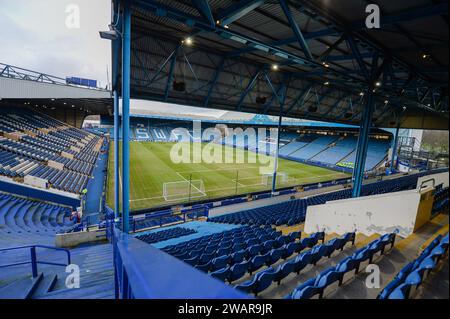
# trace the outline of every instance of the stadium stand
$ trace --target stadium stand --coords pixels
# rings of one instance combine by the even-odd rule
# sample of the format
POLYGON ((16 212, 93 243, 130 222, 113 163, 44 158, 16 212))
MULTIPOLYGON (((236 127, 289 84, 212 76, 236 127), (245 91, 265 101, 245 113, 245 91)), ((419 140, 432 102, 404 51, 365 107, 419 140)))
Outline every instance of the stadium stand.
POLYGON ((151 244, 163 241, 174 238, 178 238, 184 236, 196 233, 196 231, 191 229, 180 227, 175 227, 177 228, 172 228, 170 229, 148 234, 140 235, 135 238, 137 238, 147 243, 151 244))
POLYGON ((311 160, 331 164, 335 164, 355 150, 357 143, 357 139, 354 137, 342 137, 338 141, 334 143, 327 149, 315 156, 311 158, 311 160))
POLYGON ((435 215, 442 212, 448 211, 449 207, 449 187, 442 187, 442 184, 437 186, 434 193, 434 197, 435 197, 433 206, 432 210, 432 214, 435 215))
POLYGON ((28 109, 2 108, 0 112, 0 174, 12 178, 21 183, 26 176, 32 176, 45 181, 48 187, 66 192, 78 194, 86 187, 103 143, 103 138, 95 134, 74 128, 40 113, 28 109))
MULTIPOLYGON (((353 132, 340 136, 323 136, 323 130, 318 130, 322 133, 310 133, 284 132, 280 133, 280 143, 279 156, 286 159, 322 166, 352 169, 354 165, 356 155, 357 139, 353 132)), ((131 120, 132 134, 129 140, 166 142, 193 141, 193 122, 181 121, 173 121, 169 123, 161 124, 152 120, 143 121, 140 117, 136 117, 131 120)), ((270 141, 270 134, 268 128, 260 127, 266 130, 266 136, 260 136, 257 128, 244 126, 241 131, 237 131, 234 135, 214 140, 215 143, 256 152, 260 151, 274 156, 275 152, 274 141, 270 141)), ((390 139, 379 140, 371 138, 365 169, 369 171, 374 169, 386 158, 390 144, 390 139)), ((202 139, 204 131, 214 128, 213 124, 206 123, 206 127, 202 127, 202 139)), ((204 143, 213 141, 213 134, 211 137, 204 139, 204 143)), ((110 136, 114 140, 114 131, 110 129, 110 136)))
POLYGON ((287 298, 294 299, 309 299, 317 295, 321 298, 324 298, 325 290, 334 283, 337 282, 342 285, 345 275, 350 272, 358 273, 362 263, 367 262, 371 264, 374 258, 377 253, 384 254, 386 246, 390 245, 392 250, 394 246, 396 235, 394 234, 387 234, 372 242, 365 247, 358 250, 351 256, 343 260, 335 266, 324 271, 314 278, 308 280, 294 290, 287 298))
POLYGON ((290 154, 289 158, 303 160, 307 160, 322 152, 333 142, 337 139, 337 137, 331 136, 322 136, 312 141, 312 142, 298 150, 290 154))
POLYGON ((0 194, 0 223, 3 227, 0 228, 1 234, 49 234, 53 235, 58 232, 63 232, 71 229, 76 221, 71 219, 71 211, 69 208, 53 204, 34 201, 6 194, 0 194))
POLYGON ((437 267, 440 260, 448 252, 449 238, 449 234, 444 236, 440 235, 432 241, 420 255, 417 259, 407 264, 383 290, 378 296, 378 299, 408 299, 421 284, 426 279, 427 275, 437 267))
MULTIPOLYGON (((0 299, 124 299, 167 298, 200 300, 244 298, 296 299, 401 299, 448 298, 449 191, 448 184, 448 154, 433 154, 413 141, 407 146, 402 138, 416 139, 414 130, 448 130, 448 1, 380 1, 369 5, 368 1, 266 1, 147 1, 111 0, 108 5, 108 30, 99 32, 112 54, 96 54, 93 58, 110 56, 107 89, 98 89, 97 81, 68 76, 64 79, 0 63, 0 299), (212 142, 229 152, 204 154, 200 143, 212 142), (380 284, 369 288, 367 277, 372 266, 380 284), (259 159, 257 163, 232 162, 243 154, 259 159), (201 138, 195 129, 201 121, 201 138), (254 156, 256 152, 270 156, 254 156)), ((22 46, 30 47, 28 32, 10 32, 22 46)), ((354 308, 328 307, 349 317, 358 315, 354 308)), ((296 315, 305 316, 302 304, 291 300, 296 315)), ((69 73, 79 64, 60 57, 69 73)), ((47 40, 52 58, 63 52, 47 40)), ((13 41, 5 41, 6 50, 20 51, 13 41)), ((20 20, 13 9, 8 17, 13 23, 20 20)), ((320 316, 325 307, 316 307, 313 315, 320 316)), ((80 71, 94 74, 98 68, 92 67, 80 71)), ((49 62, 43 49, 37 57, 49 62)), ((42 314, 57 312, 51 305, 42 314)), ((258 308, 257 302, 239 304, 258 308)), ((67 308, 78 313, 86 308, 67 308)), ((38 7, 46 9, 44 1, 38 7)))
MULTIPOLYGON (((369 144, 365 168, 367 170, 369 170, 377 165, 387 157, 387 152, 390 146, 388 141, 380 140, 376 140, 370 139, 369 144)), ((356 150, 349 155, 345 158, 342 159, 335 165, 344 167, 353 168, 354 166, 356 155, 356 150)))
MULTIPOLYGON (((243 211, 231 214, 209 218, 209 221, 214 222, 236 224, 263 225, 294 225, 304 221, 306 213, 307 207, 311 205, 317 205, 326 203, 328 201, 343 199, 351 197, 351 189, 342 190, 309 197, 304 199, 297 199, 273 205, 243 211)), ((403 177, 393 180, 388 180, 372 184, 368 184, 363 187, 363 196, 387 193, 392 192, 415 188, 416 186, 418 177, 423 174, 415 174, 417 175, 403 177)))
POLYGON ((340 237, 333 239, 326 243, 315 246, 318 237, 324 238, 323 233, 316 233, 309 237, 299 241, 288 244, 282 253, 283 259, 286 261, 274 268, 269 265, 269 267, 260 271, 253 276, 253 278, 236 286, 236 288, 245 292, 255 294, 255 296, 270 286, 275 281, 279 286, 282 280, 293 273, 299 274, 303 268, 310 264, 315 265, 318 261, 324 257, 330 258, 333 253, 338 250, 344 250, 345 245, 349 242, 355 243, 355 233, 348 233, 340 237), (314 247, 309 250, 301 253, 299 252, 308 247, 314 247), (294 252, 299 253, 295 258, 290 258, 294 252))

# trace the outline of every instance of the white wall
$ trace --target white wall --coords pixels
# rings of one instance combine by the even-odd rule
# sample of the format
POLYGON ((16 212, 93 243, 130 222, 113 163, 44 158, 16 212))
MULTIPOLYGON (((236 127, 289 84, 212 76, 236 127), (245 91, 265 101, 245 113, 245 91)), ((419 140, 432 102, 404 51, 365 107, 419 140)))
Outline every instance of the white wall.
POLYGON ((327 233, 336 233, 341 235, 347 232, 356 231, 368 236, 375 234, 380 234, 391 233, 398 229, 400 236, 405 237, 413 233, 413 231, 420 199, 420 193, 416 190, 408 191, 343 200, 328 202, 324 205, 308 206, 305 224, 305 233, 311 233, 324 230, 327 233))

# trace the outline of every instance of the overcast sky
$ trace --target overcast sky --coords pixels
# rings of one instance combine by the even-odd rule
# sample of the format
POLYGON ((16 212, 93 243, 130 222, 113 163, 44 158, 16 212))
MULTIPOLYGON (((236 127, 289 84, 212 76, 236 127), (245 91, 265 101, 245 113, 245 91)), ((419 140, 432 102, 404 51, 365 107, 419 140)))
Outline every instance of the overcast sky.
POLYGON ((95 79, 106 83, 107 77, 107 69, 111 72, 110 42, 99 38, 98 31, 106 29, 111 19, 110 0, 0 0, 0 38, 2 42, 0 46, 0 62, 61 77, 76 76, 95 79), (67 28, 66 23, 68 16, 75 11, 65 12, 70 4, 78 5, 79 11, 79 28, 67 28))
MULTIPOLYGON (((7 64, 64 78, 68 76, 74 76, 98 80, 104 87, 107 82, 107 68, 111 77, 111 62, 110 41, 100 39, 98 30, 106 30, 111 20, 111 11, 110 0, 0 0, 0 63, 7 64), (70 5, 76 5, 79 9, 79 28, 67 28, 66 21, 74 15, 70 5), (69 9, 69 14, 65 11, 69 9)), ((132 109, 150 108, 154 111, 185 113, 219 116, 223 114, 223 111, 210 110, 143 101, 131 102, 132 109)))

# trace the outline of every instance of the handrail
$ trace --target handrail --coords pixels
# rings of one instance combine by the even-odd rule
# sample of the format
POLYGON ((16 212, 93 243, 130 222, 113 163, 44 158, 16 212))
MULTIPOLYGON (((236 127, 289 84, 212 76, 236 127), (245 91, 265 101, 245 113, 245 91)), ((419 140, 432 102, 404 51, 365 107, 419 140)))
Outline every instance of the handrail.
POLYGON ((31 264, 32 268, 32 274, 34 279, 38 276, 38 272, 37 265, 40 264, 50 265, 57 266, 67 266, 71 264, 71 255, 69 250, 67 249, 49 246, 43 245, 28 245, 26 246, 21 246, 8 248, 4 248, 0 249, 0 252, 10 251, 17 250, 26 249, 30 248, 31 261, 13 263, 9 264, 0 265, 0 268, 4 268, 9 267, 22 265, 31 264), (36 248, 40 248, 52 250, 57 251, 62 251, 66 253, 67 257, 67 264, 51 262, 37 261, 36 248))
POLYGON ((423 189, 424 188, 423 185, 428 182, 432 181, 433 183, 432 187, 435 188, 435 186, 436 182, 434 178, 432 178, 422 181, 421 186, 420 184, 420 189, 423 189))
POLYGON ((251 297, 213 278, 178 259, 148 244, 120 231, 114 228, 113 242, 115 291, 116 299, 180 299, 188 297, 194 299, 247 299, 251 297), (173 289, 174 285, 178 289, 173 289))

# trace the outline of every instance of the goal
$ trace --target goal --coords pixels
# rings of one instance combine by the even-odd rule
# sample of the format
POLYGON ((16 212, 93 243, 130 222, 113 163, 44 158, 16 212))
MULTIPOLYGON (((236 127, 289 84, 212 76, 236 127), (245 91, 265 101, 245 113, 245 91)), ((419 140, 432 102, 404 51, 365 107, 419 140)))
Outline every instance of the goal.
POLYGON ((166 201, 172 201, 187 200, 197 198, 205 197, 206 196, 203 180, 195 180, 189 181, 185 181, 169 182, 165 182, 163 185, 163 196, 166 201))
MULTIPOLYGON (((284 172, 277 172, 277 185, 281 184, 285 184, 289 182, 289 177, 288 173, 284 172)), ((268 174, 268 173, 261 175, 261 185, 268 186, 272 184, 273 180, 273 173, 268 174)))

